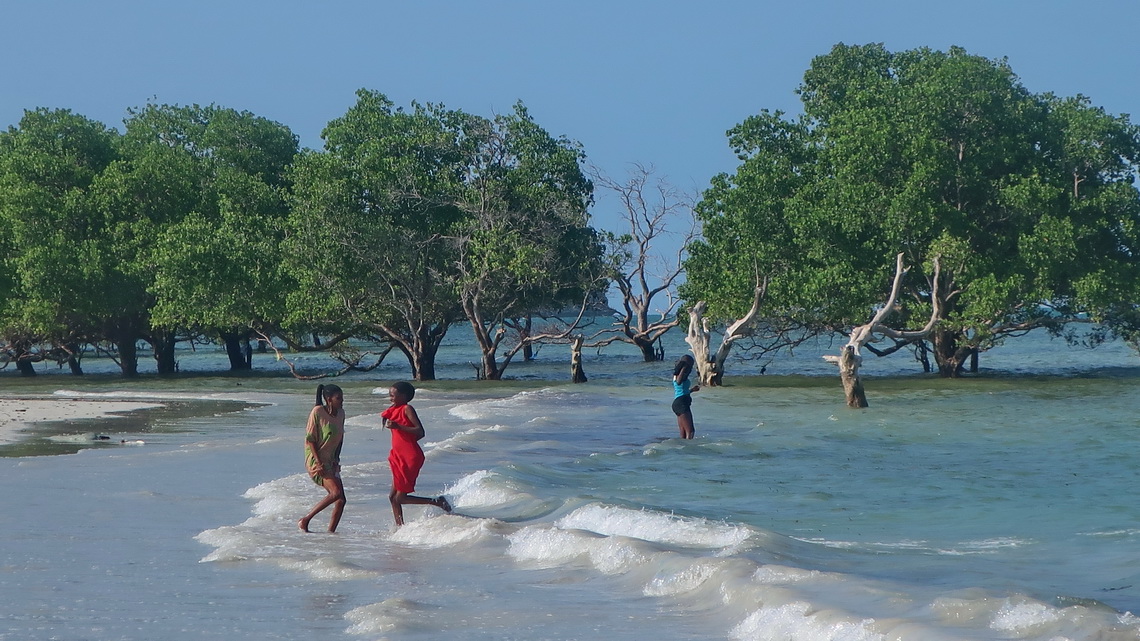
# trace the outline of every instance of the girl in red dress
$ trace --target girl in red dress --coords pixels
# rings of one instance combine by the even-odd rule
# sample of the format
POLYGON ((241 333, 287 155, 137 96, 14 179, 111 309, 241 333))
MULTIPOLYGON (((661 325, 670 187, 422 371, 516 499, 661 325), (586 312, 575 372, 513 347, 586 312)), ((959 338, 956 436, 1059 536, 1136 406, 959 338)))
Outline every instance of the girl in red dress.
POLYGON ((388 459, 393 477, 393 488, 389 494, 396 525, 404 525, 402 506, 406 504, 424 504, 436 506, 451 513, 452 507, 443 495, 434 499, 412 495, 419 472, 425 460, 424 454, 418 442, 425 436, 424 428, 414 408, 409 403, 415 395, 415 388, 408 382, 397 382, 388 390, 392 405, 381 413, 384 427, 392 431, 392 446, 388 459))

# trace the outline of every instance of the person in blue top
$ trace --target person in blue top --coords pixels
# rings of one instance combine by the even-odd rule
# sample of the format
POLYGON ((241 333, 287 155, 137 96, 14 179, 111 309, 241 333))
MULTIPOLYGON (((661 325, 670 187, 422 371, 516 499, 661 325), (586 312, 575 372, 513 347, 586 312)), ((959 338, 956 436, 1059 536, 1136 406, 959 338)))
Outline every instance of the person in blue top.
POLYGON ((675 364, 673 375, 674 399, 672 405, 672 409, 676 415, 681 439, 694 439, 695 430, 691 407, 692 399, 690 394, 700 389, 699 385, 690 387, 689 377, 695 364, 694 358, 690 355, 684 355, 675 364))

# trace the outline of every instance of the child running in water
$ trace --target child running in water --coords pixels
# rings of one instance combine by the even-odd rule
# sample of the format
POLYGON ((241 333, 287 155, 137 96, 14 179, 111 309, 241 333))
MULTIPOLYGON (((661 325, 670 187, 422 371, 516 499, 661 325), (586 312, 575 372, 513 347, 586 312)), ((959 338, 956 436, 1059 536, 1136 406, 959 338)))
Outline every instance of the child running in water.
POLYGON ((340 474, 340 456, 343 443, 345 414, 343 407, 343 392, 337 385, 318 385, 316 395, 316 404, 310 414, 306 428, 305 447, 307 471, 314 482, 325 489, 328 495, 316 504, 310 512, 298 521, 301 531, 308 532, 309 523, 315 516, 330 505, 334 506, 328 529, 330 533, 335 532, 341 518, 346 501, 340 474))
POLYGON ((434 499, 412 495, 419 472, 426 458, 418 442, 426 435, 415 409, 408 403, 414 398, 415 388, 409 383, 401 381, 393 384, 389 390, 389 395, 392 405, 381 413, 384 427, 390 429, 392 434, 392 445, 388 459, 393 477, 393 488, 389 495, 396 526, 404 525, 402 506, 406 504, 424 504, 436 506, 451 513, 452 507, 444 496, 434 499))
POLYGON ((676 415, 681 439, 694 439, 695 431, 693 416, 691 410, 692 398, 690 394, 699 390, 699 386, 690 386, 689 377, 695 364, 693 357, 689 355, 684 355, 676 363, 673 375, 674 399, 672 405, 672 409, 676 415))

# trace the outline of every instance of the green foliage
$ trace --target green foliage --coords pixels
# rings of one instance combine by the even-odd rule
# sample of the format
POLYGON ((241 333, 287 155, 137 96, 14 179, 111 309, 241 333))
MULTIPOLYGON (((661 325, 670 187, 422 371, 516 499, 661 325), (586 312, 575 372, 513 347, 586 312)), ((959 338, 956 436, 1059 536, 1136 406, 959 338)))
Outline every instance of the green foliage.
POLYGON ((126 161, 109 173, 107 213, 121 217, 118 238, 124 264, 137 268, 140 278, 139 284, 153 304, 148 308, 151 326, 185 331, 245 333, 250 327, 271 324, 279 319, 286 287, 278 266, 285 213, 286 172, 297 151, 297 138, 284 126, 246 112, 218 107, 150 105, 132 112, 122 141, 126 161))
MULTIPOLYGON (((151 105, 130 114, 124 135, 64 110, 27 112, 19 125, 0 135, 0 218, 6 231, 0 240, 5 256, 0 282, 17 294, 6 298, 0 321, 0 331, 8 338, 22 334, 53 344, 112 341, 132 352, 136 339, 166 340, 176 332, 250 326, 257 321, 279 316, 273 305, 283 297, 277 266, 277 244, 280 240, 285 169, 296 151, 296 139, 286 128, 247 113, 215 107, 179 107, 151 105)), ((133 359, 123 362, 124 373, 133 374, 133 359)))
MULTIPOLYGON (((0 137, 0 282, 6 297, 0 309, 0 333, 9 343, 52 344, 112 341, 129 353, 140 338, 151 342, 162 367, 173 368, 173 341, 204 334, 237 339, 253 330, 331 333, 392 341, 408 355, 416 378, 434 378, 434 354, 449 327, 468 310, 474 324, 486 312, 488 331, 510 315, 525 315, 581 296, 593 283, 601 250, 586 214, 593 187, 580 171, 581 149, 574 143, 547 135, 519 103, 510 114, 489 120, 428 103, 401 110, 378 92, 360 91, 357 104, 325 128, 326 151, 297 154, 297 138, 284 126, 246 112, 214 106, 149 105, 128 112, 124 134, 66 111, 35 110, 0 137)), ((133 355, 124 355, 124 373, 134 374, 133 355)))
POLYGON ((357 103, 343 116, 330 122, 323 132, 326 151, 301 154, 291 173, 294 188, 286 244, 286 268, 300 286, 288 296, 288 323, 295 329, 338 327, 359 335, 378 335, 397 344, 409 359, 416 379, 434 378, 434 354, 448 327, 460 314, 453 290, 455 253, 446 237, 462 216, 453 196, 464 175, 465 113, 445 111, 442 107, 415 105, 410 113, 397 108, 380 93, 360 90, 357 103))
POLYGON ((490 308, 489 326, 505 317, 560 302, 581 289, 580 275, 596 246, 585 216, 592 188, 579 169, 580 149, 567 141, 550 138, 518 104, 512 114, 491 120, 430 104, 414 104, 407 112, 377 92, 360 90, 356 104, 324 129, 325 151, 302 154, 293 170, 294 194, 288 228, 286 266, 301 286, 289 296, 289 322, 293 328, 340 326, 359 334, 377 335, 396 344, 408 358, 417 379, 434 377, 434 353, 450 325, 466 311, 477 318, 490 308))
POLYGON ((19 124, 0 134, 0 246, 4 260, 0 267, 0 285, 8 294, 0 305, 0 333, 7 337, 54 343, 91 340, 99 336, 98 309, 108 267, 100 238, 106 231, 105 223, 91 205, 91 190, 99 175, 117 159, 116 133, 102 125, 66 110, 28 110, 19 124))
POLYGON ((467 219, 455 228, 459 251, 460 297, 469 303, 476 300, 501 319, 577 303, 592 284, 589 276, 598 274, 602 249, 593 229, 588 226, 587 209, 592 200, 592 185, 581 169, 583 154, 576 144, 564 139, 555 139, 535 123, 520 103, 511 114, 499 116, 482 126, 473 164, 458 198, 467 219))
POLYGON ((1109 116, 1082 97, 1064 99, 1027 92, 1006 63, 973 56, 956 47, 945 53, 924 48, 892 54, 880 45, 840 46, 814 60, 799 89, 805 113, 798 121, 765 111, 729 131, 730 144, 742 161, 735 174, 715 177, 699 208, 705 239, 691 246, 685 299, 706 300, 714 319, 739 317, 758 278, 769 277, 768 314, 794 316, 821 327, 843 328, 866 321, 888 290, 895 254, 902 251, 911 270, 905 283, 905 298, 913 308, 898 319, 930 309, 931 261, 940 256, 943 278, 942 317, 934 339, 936 355, 946 374, 972 350, 986 350, 1007 336, 1085 313, 1108 320, 1115 305, 1136 299, 1138 196, 1133 184, 1140 138, 1126 117, 1109 116))

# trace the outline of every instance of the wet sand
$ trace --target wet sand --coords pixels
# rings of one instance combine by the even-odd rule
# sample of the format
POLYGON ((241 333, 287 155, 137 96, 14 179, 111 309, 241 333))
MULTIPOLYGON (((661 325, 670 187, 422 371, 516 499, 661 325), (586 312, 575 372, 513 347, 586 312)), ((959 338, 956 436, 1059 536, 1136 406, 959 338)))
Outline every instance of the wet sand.
POLYGON ((20 440, 22 431, 35 423, 44 422, 104 418, 112 417, 117 414, 144 409, 162 407, 163 404, 132 401, 89 400, 61 397, 48 399, 8 399, 0 398, 0 443, 12 443, 20 440))

